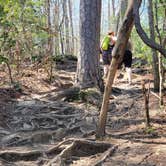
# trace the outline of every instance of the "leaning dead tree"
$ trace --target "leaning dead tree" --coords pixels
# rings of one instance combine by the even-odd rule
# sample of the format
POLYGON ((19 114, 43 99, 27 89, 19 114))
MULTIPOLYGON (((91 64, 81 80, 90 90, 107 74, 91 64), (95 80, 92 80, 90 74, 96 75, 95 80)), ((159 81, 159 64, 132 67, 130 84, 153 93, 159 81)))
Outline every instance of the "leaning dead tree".
POLYGON ((124 54, 125 49, 130 35, 131 31, 133 27, 134 21, 133 9, 135 1, 133 0, 129 0, 128 3, 128 7, 123 20, 120 30, 119 30, 116 44, 113 50, 112 57, 113 57, 111 62, 105 88, 102 105, 99 118, 99 122, 96 134, 96 137, 100 138, 101 137, 105 135, 105 129, 107 117, 107 113, 108 109, 110 95, 112 90, 112 86, 116 71, 118 67, 118 64, 122 61, 124 54))

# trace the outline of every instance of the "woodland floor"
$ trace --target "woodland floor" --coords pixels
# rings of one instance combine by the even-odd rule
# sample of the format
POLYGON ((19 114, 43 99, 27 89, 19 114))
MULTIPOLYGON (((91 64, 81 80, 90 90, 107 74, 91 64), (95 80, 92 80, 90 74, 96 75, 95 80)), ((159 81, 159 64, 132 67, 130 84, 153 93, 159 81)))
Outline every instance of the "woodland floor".
MULTIPOLYGON (((13 89, 8 86, 6 81, 8 76, 5 71, 0 71, 0 151, 0 165, 5 166, 85 166, 95 166, 99 165, 108 166, 166 166, 166 106, 162 110, 158 106, 158 99, 150 93, 150 99, 149 104, 150 108, 151 128, 145 129, 144 110, 144 99, 141 88, 141 80, 152 80, 151 74, 148 74, 147 69, 133 68, 133 84, 129 86, 124 80, 124 78, 118 78, 113 87, 113 98, 110 99, 110 104, 108 114, 108 119, 106 129, 107 134, 103 141, 97 141, 95 138, 95 132, 99 114, 99 109, 101 102, 100 96, 87 100, 66 101, 63 95, 57 96, 65 89, 70 88, 73 84, 76 66, 76 62, 67 61, 62 64, 57 65, 56 72, 53 83, 49 84, 46 78, 46 74, 42 68, 37 71, 33 71, 29 69, 22 70, 22 77, 19 79, 22 91, 20 92, 13 89), (98 104, 92 100, 94 98, 96 102, 99 98, 98 104)), ((120 76, 124 76, 122 70, 120 76)), ((166 95, 165 100, 166 103, 166 95)))

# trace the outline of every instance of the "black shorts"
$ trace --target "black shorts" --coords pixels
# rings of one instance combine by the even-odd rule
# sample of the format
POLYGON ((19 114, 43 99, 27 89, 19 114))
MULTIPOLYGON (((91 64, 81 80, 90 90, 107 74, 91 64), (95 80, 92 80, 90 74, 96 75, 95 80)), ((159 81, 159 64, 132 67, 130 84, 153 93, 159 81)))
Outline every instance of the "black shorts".
POLYGON ((123 62, 126 68, 127 67, 131 67, 132 63, 132 52, 130 50, 126 50, 124 55, 123 62))
POLYGON ((109 48, 108 50, 102 50, 102 55, 103 65, 110 65, 112 57, 112 52, 113 48, 109 48))
POLYGON ((132 52, 130 50, 126 50, 124 54, 124 55, 123 59, 118 68, 120 68, 123 63, 125 65, 123 66, 130 68, 132 64, 132 52))

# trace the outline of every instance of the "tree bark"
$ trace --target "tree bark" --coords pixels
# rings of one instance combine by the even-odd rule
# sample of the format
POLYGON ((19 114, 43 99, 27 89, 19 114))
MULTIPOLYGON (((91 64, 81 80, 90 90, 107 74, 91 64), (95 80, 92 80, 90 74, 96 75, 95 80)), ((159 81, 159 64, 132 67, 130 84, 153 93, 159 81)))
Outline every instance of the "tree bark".
POLYGON ((150 83, 149 81, 149 86, 147 90, 145 86, 145 81, 143 81, 142 84, 142 90, 144 98, 145 113, 145 121, 146 127, 150 127, 150 122, 149 107, 149 101, 150 87, 150 83))
POLYGON ((64 1, 63 6, 64 4, 63 10, 64 14, 64 18, 65 24, 64 23, 65 35, 65 54, 70 54, 70 47, 69 44, 70 46, 69 41, 69 31, 70 27, 69 29, 69 23, 68 10, 67 3, 68 5, 67 0, 62 0, 64 1))
POLYGON ((105 130, 107 115, 108 108, 110 95, 112 90, 112 86, 117 68, 118 68, 118 64, 122 61, 124 54, 125 49, 130 35, 131 31, 133 27, 134 19, 133 10, 134 0, 130 0, 128 3, 128 8, 125 15, 122 25, 118 33, 118 38, 112 53, 112 59, 111 64, 109 70, 108 76, 106 82, 102 105, 100 113, 99 120, 98 128, 95 136, 99 138, 104 136, 105 134, 105 130))
MULTIPOLYGON (((163 62, 163 58, 160 52, 158 57, 159 67, 159 77, 160 81, 159 86, 159 94, 160 98, 159 103, 160 106, 163 106, 164 102, 164 98, 163 100, 164 94, 164 69, 163 62)), ((162 40, 161 35, 159 31, 158 20, 158 6, 156 1, 155 3, 155 11, 156 15, 155 13, 156 21, 156 27, 155 25, 156 29, 158 38, 160 42, 160 45, 164 46, 163 47, 163 48, 165 47, 163 43, 165 42, 162 43, 162 40)))
POLYGON ((119 29, 121 26, 123 19, 123 18, 125 14, 125 12, 127 8, 127 1, 125 0, 121 0, 119 6, 118 13, 117 11, 116 24, 115 33, 117 34, 119 29))
POLYGON ((81 0, 80 3, 80 53, 78 57, 77 69, 76 84, 81 88, 92 87, 97 85, 100 89, 102 92, 103 90, 103 82, 102 82, 100 69, 99 62, 99 56, 100 36, 100 31, 101 11, 101 0, 90 0, 92 1, 86 0, 81 0))
POLYGON ((114 18, 115 16, 115 0, 112 0, 112 14, 114 18))
POLYGON ((70 28, 71 31, 71 35, 70 46, 70 53, 73 54, 74 54, 74 36, 73 25, 73 21, 72 8, 72 1, 70 0, 68 0, 69 13, 70 25, 71 30, 70 28))
POLYGON ((120 27, 121 25, 123 20, 127 7, 127 1, 129 0, 121 0, 120 14, 120 27))
MULTIPOLYGON (((54 14, 53 12, 54 16, 54 31, 57 32, 58 32, 59 25, 59 1, 57 0, 55 0, 54 5, 54 14)), ((59 33, 57 33, 57 36, 54 36, 53 39, 53 55, 55 55, 59 54, 60 50, 59 49, 59 41, 60 43, 59 37, 59 33)))
POLYGON ((108 0, 108 31, 110 29, 111 25, 111 13, 110 4, 110 0, 108 0))
MULTIPOLYGON (((65 15, 64 12, 62 13, 62 17, 59 25, 58 31, 59 29, 59 33, 60 37, 59 35, 60 39, 61 53, 63 56, 65 53, 65 46, 63 34, 64 29, 63 28, 65 15)), ((64 10, 64 0, 62 0, 62 11, 65 11, 64 10)))
MULTIPOLYGON (((154 81, 154 89, 155 91, 159 91, 159 86, 160 82, 159 75, 159 71, 158 69, 159 65, 158 61, 157 52, 155 49, 152 49, 152 65, 153 69, 154 81)), ((150 36, 151 40, 155 41, 155 36, 154 21, 153 7, 153 3, 152 1, 148 1, 148 14, 149 20, 150 36)))
POLYGON ((160 100, 159 101, 159 105, 162 106, 164 105, 164 100, 163 102, 164 98, 163 100, 164 94, 163 95, 164 91, 164 77, 163 79, 164 75, 163 72, 164 74, 163 70, 162 57, 160 53, 159 55, 159 59, 158 57, 159 61, 159 73, 160 81, 159 88, 160 86, 159 90, 160 88, 159 92, 160 100))
POLYGON ((51 32, 52 26, 51 28, 52 24, 51 26, 51 21, 50 8, 51 10, 50 3, 51 3, 50 0, 46 0, 47 16, 47 26, 49 31, 48 32, 47 50, 48 64, 48 74, 49 80, 51 83, 53 68, 53 61, 52 57, 53 51, 53 38, 51 32))

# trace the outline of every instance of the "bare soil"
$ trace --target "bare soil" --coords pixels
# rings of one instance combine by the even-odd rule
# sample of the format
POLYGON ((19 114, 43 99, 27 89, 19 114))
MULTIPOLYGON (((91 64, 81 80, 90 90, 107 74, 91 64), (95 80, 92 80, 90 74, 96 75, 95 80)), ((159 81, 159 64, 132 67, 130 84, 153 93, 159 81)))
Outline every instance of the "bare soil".
POLYGON ((106 137, 102 140, 96 140, 95 137, 96 126, 97 126, 102 96, 97 90, 98 98, 91 96, 85 100, 65 100, 65 95, 58 95, 63 93, 63 91, 73 86, 76 66, 76 62, 72 62, 71 66, 69 62, 65 62, 56 66, 56 70, 52 83, 48 82, 45 70, 41 69, 34 71, 30 68, 25 68, 22 72, 22 77, 15 76, 19 82, 18 88, 11 88, 8 83, 8 76, 5 71, 0 71, 0 78, 1 82, 0 93, 0 165, 5 166, 86 166, 98 166, 96 165, 110 166, 165 166, 166 160, 166 95, 164 99, 165 106, 159 108, 158 99, 151 92, 149 101, 150 113, 150 121, 151 127, 145 128, 145 118, 144 99, 141 88, 142 79, 146 81, 146 87, 148 87, 148 80, 150 80, 150 86, 152 90, 152 77, 147 68, 143 69, 133 68, 133 84, 129 86, 125 80, 124 71, 119 71, 119 78, 115 81, 109 107, 106 130, 106 137), (99 105, 95 103, 98 100, 99 105))

